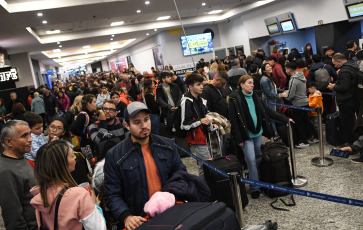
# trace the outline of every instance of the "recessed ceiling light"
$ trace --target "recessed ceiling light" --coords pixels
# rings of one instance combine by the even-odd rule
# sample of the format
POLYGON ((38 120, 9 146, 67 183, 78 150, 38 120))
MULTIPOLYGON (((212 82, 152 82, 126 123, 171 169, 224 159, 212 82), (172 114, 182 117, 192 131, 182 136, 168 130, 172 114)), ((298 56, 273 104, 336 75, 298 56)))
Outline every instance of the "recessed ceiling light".
POLYGON ((203 1, 202 6, 205 6, 207 4, 204 2, 203 1))
POLYGON ((112 40, 113 40, 113 38, 109 39, 112 40))
POLYGON ((58 58, 59 59, 61 59, 60 55, 58 58))
POLYGON ((53 53, 57 53, 61 52, 61 49, 53 49, 52 51, 53 53))
POLYGON ((40 12, 36 14, 38 15, 36 16, 42 17, 44 15, 40 12))
POLYGON ((41 22, 44 24, 47 24, 47 21, 45 20, 41 22))
POLYGON ((111 35, 113 37, 116 35, 111 35))
POLYGON ((158 22, 160 20, 166 20, 170 18, 170 16, 161 16, 163 17, 159 17, 157 18, 158 22))
POLYGON ((87 55, 89 53, 86 52, 83 54, 87 55))
POLYGON ((56 34, 60 33, 60 30, 55 30, 51 31, 46 31, 46 34, 56 34))
POLYGON ((150 4, 150 1, 145 1, 146 6, 147 5, 150 4))
POLYGON ((157 29, 154 29, 154 31, 157 31, 157 29))
POLYGON ((117 43, 119 42, 115 41, 110 43, 112 45, 118 44, 117 43))
POLYGON ((116 22, 112 22, 111 25, 112 26, 116 26, 125 24, 124 23, 124 21, 120 21, 116 22))
POLYGON ((141 13, 141 10, 138 10, 135 12, 140 13, 141 13))
POLYGON ((59 45, 59 48, 62 48, 62 45, 59 45))
POLYGON ((88 45, 84 46, 81 48, 86 49, 90 48, 90 45, 88 45))
POLYGON ((60 44, 59 40, 57 43, 58 44, 60 44))
POLYGON ((211 11, 207 14, 217 14, 223 11, 221 10, 214 10, 212 11, 211 11))
POLYGON ((149 33, 146 33, 147 36, 149 36, 149 33))

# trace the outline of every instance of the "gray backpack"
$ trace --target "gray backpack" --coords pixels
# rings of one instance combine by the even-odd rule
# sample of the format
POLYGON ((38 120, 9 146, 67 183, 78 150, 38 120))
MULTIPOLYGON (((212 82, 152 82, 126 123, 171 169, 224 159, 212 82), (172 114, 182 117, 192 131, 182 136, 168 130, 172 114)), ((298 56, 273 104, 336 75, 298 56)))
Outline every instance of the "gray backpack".
POLYGON ((331 77, 329 73, 325 68, 325 63, 324 66, 321 68, 320 68, 314 72, 315 77, 315 81, 318 90, 326 89, 329 84, 330 82, 331 84, 331 77))

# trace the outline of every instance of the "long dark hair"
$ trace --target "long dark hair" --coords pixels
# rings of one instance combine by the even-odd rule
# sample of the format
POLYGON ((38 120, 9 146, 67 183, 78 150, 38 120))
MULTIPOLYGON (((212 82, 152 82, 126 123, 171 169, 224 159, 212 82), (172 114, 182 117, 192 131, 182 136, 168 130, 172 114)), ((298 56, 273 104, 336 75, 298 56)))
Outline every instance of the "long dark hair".
POLYGON ((89 109, 87 109, 87 105, 88 103, 92 103, 92 102, 95 97, 95 95, 91 94, 87 94, 85 95, 84 95, 81 102, 82 106, 82 110, 85 111, 89 109))
POLYGON ((43 203, 44 207, 46 208, 51 206, 47 198, 47 189, 54 185, 59 185, 63 184, 67 187, 76 187, 77 184, 71 175, 70 171, 68 169, 68 158, 67 160, 69 149, 71 148, 66 141, 60 140, 56 140, 44 145, 39 148, 35 162, 34 170, 34 174, 40 188, 40 193, 43 203))
POLYGON ((148 79, 144 81, 144 86, 143 84, 144 91, 144 95, 149 94, 154 94, 153 90, 151 88, 153 81, 154 80, 148 79))

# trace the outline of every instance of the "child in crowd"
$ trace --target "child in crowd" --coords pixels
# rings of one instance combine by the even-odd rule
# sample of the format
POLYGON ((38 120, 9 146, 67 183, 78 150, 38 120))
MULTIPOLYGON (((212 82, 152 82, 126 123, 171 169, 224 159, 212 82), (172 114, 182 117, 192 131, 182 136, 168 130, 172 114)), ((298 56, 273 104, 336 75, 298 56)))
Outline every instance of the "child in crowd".
POLYGON ((34 167, 34 163, 38 149, 45 144, 44 136, 43 131, 43 120, 41 116, 35 113, 31 112, 30 112, 25 115, 25 121, 28 122, 29 126, 31 129, 31 133, 32 143, 31 150, 30 152, 25 154, 24 156, 25 158, 29 163, 31 165, 34 167))
MULTIPOLYGON (((313 109, 320 107, 322 108, 322 114, 323 112, 323 99, 322 94, 318 89, 317 91, 317 86, 315 82, 311 82, 308 86, 308 90, 310 94, 308 100, 309 98, 309 107, 313 109)), ((310 116, 315 129, 314 132, 314 137, 312 141, 312 142, 316 142, 319 140, 317 140, 318 120, 318 113, 316 112, 309 112, 309 118, 310 116)))

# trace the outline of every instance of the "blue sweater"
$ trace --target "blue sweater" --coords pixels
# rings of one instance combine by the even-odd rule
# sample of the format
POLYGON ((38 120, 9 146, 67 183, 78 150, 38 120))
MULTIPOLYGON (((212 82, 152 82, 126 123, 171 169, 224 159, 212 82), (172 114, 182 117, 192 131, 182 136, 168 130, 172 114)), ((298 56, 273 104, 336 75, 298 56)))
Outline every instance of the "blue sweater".
MULTIPOLYGON (((246 100, 248 105, 249 111, 253 120, 255 128, 257 127, 257 116, 255 106, 252 95, 253 95, 253 92, 249 94, 245 94, 242 90, 242 92, 246 100)), ((257 137, 261 135, 263 131, 262 126, 261 129, 259 133, 258 134, 254 134, 249 130, 248 129, 248 133, 251 139, 257 137)))

